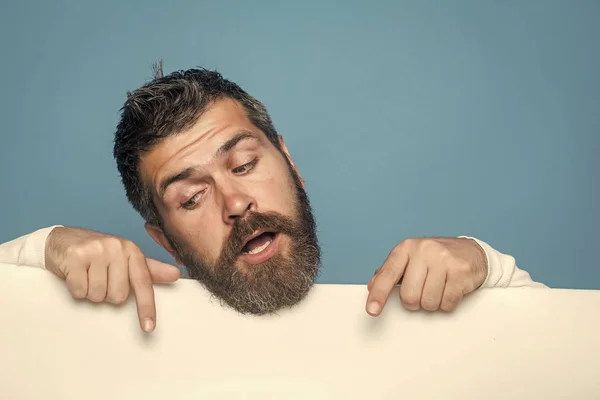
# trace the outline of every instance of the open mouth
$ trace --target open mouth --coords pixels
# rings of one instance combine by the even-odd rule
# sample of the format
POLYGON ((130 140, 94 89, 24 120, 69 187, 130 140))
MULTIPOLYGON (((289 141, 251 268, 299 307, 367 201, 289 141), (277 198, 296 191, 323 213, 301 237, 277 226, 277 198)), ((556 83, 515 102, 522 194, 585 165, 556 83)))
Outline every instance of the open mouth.
POLYGON ((256 233, 249 238, 242 249, 240 257, 251 264, 258 264, 266 261, 273 257, 277 252, 280 234, 276 232, 261 231, 256 233))
POLYGON ((259 253, 265 249, 271 244, 275 237, 275 232, 264 232, 259 234, 259 235, 248 240, 242 250, 241 254, 255 254, 259 253))

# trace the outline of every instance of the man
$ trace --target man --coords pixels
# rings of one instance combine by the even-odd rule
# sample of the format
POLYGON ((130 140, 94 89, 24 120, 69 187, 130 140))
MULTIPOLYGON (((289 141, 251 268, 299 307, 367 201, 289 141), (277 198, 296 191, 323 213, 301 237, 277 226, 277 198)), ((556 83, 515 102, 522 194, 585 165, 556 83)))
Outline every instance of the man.
MULTIPOLYGON (((292 306, 302 300, 314 283, 321 262, 315 223, 304 184, 281 137, 277 134, 266 108, 258 101, 216 72, 200 69, 177 72, 165 77, 159 65, 155 79, 128 95, 115 136, 114 154, 129 201, 145 220, 147 233, 196 279, 224 303, 242 313, 264 314, 292 306)), ((141 327, 150 333, 155 327, 156 315, 152 283, 172 282, 180 278, 177 268, 144 257, 140 249, 130 241, 113 236, 82 229, 57 226, 43 229, 0 246, 0 263, 45 267, 66 281, 67 287, 75 298, 86 298, 94 302, 123 303, 132 289, 135 295, 141 327)), ((465 295, 481 287, 544 286, 531 281, 528 273, 517 268, 513 257, 498 252, 474 237, 409 239, 396 246, 368 284, 367 312, 375 317, 380 314, 392 289, 401 280, 400 299, 408 309, 452 311, 465 295)))

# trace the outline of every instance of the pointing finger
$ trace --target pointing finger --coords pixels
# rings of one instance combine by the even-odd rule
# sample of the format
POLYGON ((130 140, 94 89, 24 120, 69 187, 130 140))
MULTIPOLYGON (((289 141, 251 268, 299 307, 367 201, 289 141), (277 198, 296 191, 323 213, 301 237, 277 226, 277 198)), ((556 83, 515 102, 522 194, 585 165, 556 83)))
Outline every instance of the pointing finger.
POLYGON ((136 298, 137 310, 141 328, 147 332, 153 332, 156 322, 156 311, 154 294, 151 277, 145 259, 141 253, 131 254, 129 261, 129 277, 131 286, 136 298))
POLYGON ((108 269, 108 280, 107 301, 114 304, 121 304, 128 298, 130 291, 129 271, 127 257, 121 253, 120 255, 113 259, 108 269))
POLYGON ((402 276, 406 267, 408 260, 408 253, 399 249, 392 251, 381 268, 379 272, 374 278, 370 286, 370 291, 367 299, 366 312, 373 316, 378 316, 381 312, 386 303, 390 293, 402 276))

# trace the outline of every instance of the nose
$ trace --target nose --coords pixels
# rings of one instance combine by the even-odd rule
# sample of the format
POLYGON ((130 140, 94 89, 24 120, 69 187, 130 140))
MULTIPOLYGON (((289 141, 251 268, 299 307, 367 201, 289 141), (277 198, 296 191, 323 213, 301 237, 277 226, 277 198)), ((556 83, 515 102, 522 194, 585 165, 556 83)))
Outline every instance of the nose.
POLYGON ((256 207, 256 202, 254 198, 244 190, 240 188, 231 187, 229 188, 222 188, 223 201, 224 205, 223 210, 223 219, 226 224, 233 224, 239 218, 244 218, 249 211, 254 211, 256 207))

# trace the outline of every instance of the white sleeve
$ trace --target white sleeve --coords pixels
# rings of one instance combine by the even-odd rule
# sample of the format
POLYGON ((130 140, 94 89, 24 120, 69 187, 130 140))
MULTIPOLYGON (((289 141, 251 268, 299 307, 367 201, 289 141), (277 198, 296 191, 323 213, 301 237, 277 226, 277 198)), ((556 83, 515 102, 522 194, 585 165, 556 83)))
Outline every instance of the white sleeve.
POLYGON ((482 288, 503 287, 530 287, 547 288, 547 286, 541 283, 533 281, 527 271, 519 269, 516 264, 515 258, 509 255, 501 253, 493 248, 488 244, 478 239, 472 237, 462 236, 460 237, 474 240, 483 250, 486 254, 488 269, 487 277, 481 286, 482 288))
POLYGON ((45 250, 46 240, 51 231, 58 226, 44 228, 36 231, 0 245, 0 264, 7 264, 45 268, 45 250))

